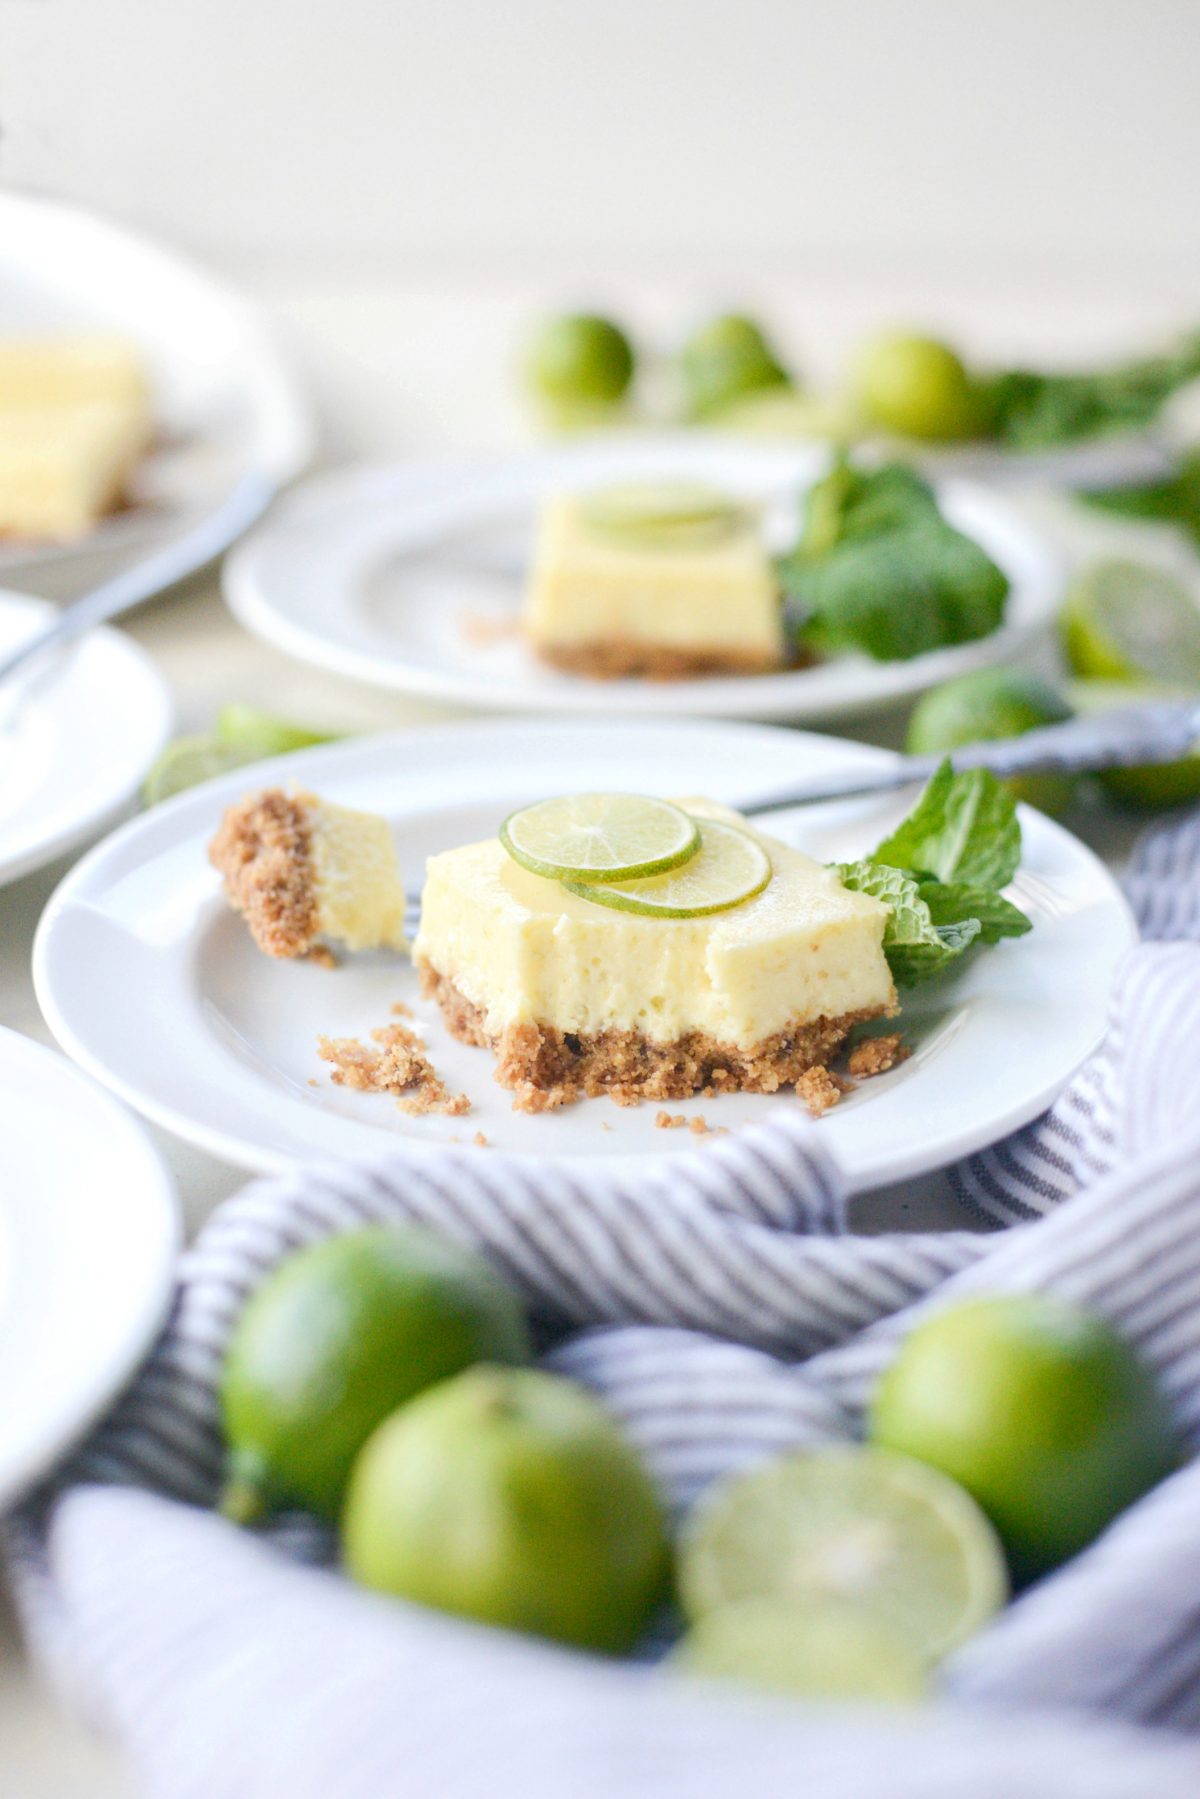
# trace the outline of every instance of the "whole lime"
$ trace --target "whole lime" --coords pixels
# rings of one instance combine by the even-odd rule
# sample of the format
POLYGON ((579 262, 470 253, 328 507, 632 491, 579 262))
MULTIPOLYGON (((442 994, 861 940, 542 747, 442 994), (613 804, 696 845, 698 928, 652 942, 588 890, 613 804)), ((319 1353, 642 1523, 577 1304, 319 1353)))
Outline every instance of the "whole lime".
POLYGON ((242 1523, 275 1506, 297 1505, 335 1519, 354 1457, 379 1422, 424 1389, 477 1362, 523 1362, 531 1351, 521 1302, 481 1257, 417 1226, 374 1226, 350 1232, 302 1250, 280 1266, 252 1296, 233 1331, 222 1371, 220 1401, 230 1467, 221 1510, 242 1523))
POLYGON ((651 1479, 607 1412, 582 1388, 544 1372, 481 1366, 442 1384, 384 1422, 365 1445, 353 1469, 342 1519, 342 1544, 346 1569, 367 1587, 476 1620, 612 1654, 631 1648, 666 1589, 669 1559, 664 1515, 651 1479))
POLYGON ((920 440, 953 441, 979 433, 979 406, 974 384, 958 354, 949 345, 927 336, 893 331, 877 335, 859 350, 850 381, 858 404, 869 422, 887 432, 920 440))
MULTIPOLYGON (((971 742, 1000 740, 1022 735, 1029 730, 1066 721, 1074 715, 1071 705, 1050 682, 1009 669, 985 669, 957 677, 926 693, 917 704, 910 719, 905 747, 911 754, 942 754, 971 742)), ((1067 809, 1077 784, 1071 777, 1055 775, 1013 777, 1006 784, 1017 798, 1053 815, 1067 809)))
POLYGON ((545 320, 529 342, 525 358, 525 374, 534 396, 551 407, 563 411, 616 404, 627 391, 634 373, 635 359, 632 345, 623 330, 611 320, 597 314, 572 313, 545 320))
POLYGON ((718 317, 697 330, 684 345, 678 361, 686 415, 697 420, 711 419, 750 397, 771 389, 785 389, 791 385, 789 374, 768 340, 762 327, 744 315, 731 314, 718 317))
POLYGON ((1126 1343, 1100 1318, 1052 1296, 1026 1295, 975 1299, 937 1311, 912 1331, 879 1384, 869 1415, 872 1441, 928 1463, 956 1480, 972 1494, 998 1530, 1016 1579, 1026 1580, 1056 1566, 1090 1543, 1113 1518, 1177 1465, 1178 1452, 1169 1414, 1153 1378, 1126 1343))
MULTIPOLYGON (((1103 771, 1097 778, 1107 795, 1120 804, 1140 812, 1166 810, 1200 801, 1200 741, 1190 754, 1176 761, 1103 771)), ((1092 680, 1072 682, 1069 691, 1071 701, 1080 712, 1088 714, 1160 700, 1174 702, 1197 698, 1185 689, 1165 687, 1154 684, 1092 680)))

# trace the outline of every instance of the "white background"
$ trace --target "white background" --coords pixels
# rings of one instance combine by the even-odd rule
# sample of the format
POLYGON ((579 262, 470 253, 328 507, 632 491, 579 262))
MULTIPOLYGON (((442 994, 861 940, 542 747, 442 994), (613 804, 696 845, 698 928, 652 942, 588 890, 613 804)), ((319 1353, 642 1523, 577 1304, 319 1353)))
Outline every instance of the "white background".
POLYGON ((1200 9, 1195 0, 714 0, 0 0, 0 178, 94 202, 227 262, 473 272, 543 269, 561 280, 592 279, 610 267, 697 268, 737 289, 758 271, 858 275, 918 269, 947 282, 1020 279, 1155 288, 1177 305, 1200 286, 1200 9))

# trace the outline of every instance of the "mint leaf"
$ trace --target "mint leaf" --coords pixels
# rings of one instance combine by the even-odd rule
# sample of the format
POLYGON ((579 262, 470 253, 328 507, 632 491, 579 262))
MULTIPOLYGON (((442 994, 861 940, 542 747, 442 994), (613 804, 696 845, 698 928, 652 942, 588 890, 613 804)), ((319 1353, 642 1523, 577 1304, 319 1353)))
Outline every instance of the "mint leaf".
POLYGON ((898 986, 911 986, 938 973, 961 954, 981 935, 982 926, 977 918, 954 919, 944 923, 937 922, 915 879, 905 871, 868 860, 836 867, 836 872, 844 887, 876 897, 891 908, 882 945, 893 977, 898 986))
POLYGON ((946 883, 957 882, 987 889, 1000 889, 1012 879, 1020 860, 1021 836, 1014 799, 1008 789, 984 768, 956 773, 947 759, 930 781, 909 817, 876 849, 871 860, 932 877, 946 883))
POLYGON ((1032 922, 1019 908, 991 890, 963 883, 943 883, 936 880, 919 883, 919 896, 929 909, 934 925, 942 927, 969 920, 977 921, 980 927, 979 936, 982 943, 991 944, 1004 938, 1024 935, 1032 929, 1032 922))

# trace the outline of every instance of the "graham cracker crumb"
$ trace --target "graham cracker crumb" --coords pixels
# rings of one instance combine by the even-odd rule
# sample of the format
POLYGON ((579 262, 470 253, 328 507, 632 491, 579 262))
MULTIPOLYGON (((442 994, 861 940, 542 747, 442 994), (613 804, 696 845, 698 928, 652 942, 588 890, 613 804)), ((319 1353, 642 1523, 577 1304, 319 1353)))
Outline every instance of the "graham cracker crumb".
POLYGON ((391 1016, 409 1018, 413 1017, 412 1009, 402 1001, 398 1001, 393 1003, 390 1009, 391 1016))
POLYGON ((847 1060, 848 1074, 860 1079, 870 1078, 887 1072, 910 1057, 912 1052, 898 1033, 864 1039, 852 1049, 847 1060))
POLYGON ((451 1095, 429 1059, 418 1036, 402 1024, 391 1024, 370 1033, 376 1049, 354 1038, 334 1039, 324 1036, 317 1038, 320 1057, 333 1066, 333 1082, 360 1092, 392 1093, 400 1110, 415 1117, 436 1113, 457 1117, 470 1110, 470 1100, 465 1094, 451 1095))
POLYGON ((490 1139, 481 1131, 477 1131, 472 1140, 475 1146, 482 1148, 490 1147, 490 1139))
POLYGON ((655 681, 668 681, 709 675, 769 673, 783 666, 803 666, 807 658, 782 662, 777 657, 741 651, 731 647, 714 646, 682 649, 633 637, 616 637, 580 644, 551 643, 534 640, 533 648, 540 660, 559 670, 600 680, 634 677, 655 681))
POLYGON ((304 960, 311 964, 329 969, 334 969, 338 967, 338 961, 332 950, 327 945, 318 943, 311 946, 304 954, 304 960))
POLYGON ((655 1116, 655 1126, 660 1129, 675 1129, 684 1127, 687 1122, 685 1115, 681 1114, 672 1115, 665 1110, 660 1110, 655 1116))
POLYGON ((311 795, 275 789, 249 796, 227 810, 208 850, 209 860, 223 876, 225 891, 234 909, 242 913, 256 943, 268 956, 293 959, 311 953, 319 932, 311 859, 310 809, 315 803, 311 795))
POLYGON ((703 1115, 696 1115, 690 1120, 689 1128, 692 1134, 699 1136, 710 1134, 711 1128, 703 1115))
POLYGON ((838 1104, 842 1096, 853 1088, 853 1083, 834 1073, 824 1066, 818 1065, 806 1070, 795 1083, 796 1094, 805 1103, 812 1117, 819 1117, 838 1104))
POLYGON ((646 1100, 681 1100, 701 1092, 708 1098, 734 1091, 777 1093, 794 1084, 806 1070, 823 1065, 838 1052, 852 1027, 891 1009, 881 1006, 834 1017, 822 1017, 778 1033, 747 1051, 717 1042, 705 1033, 692 1032, 668 1043, 658 1043, 633 1030, 610 1030, 587 1036, 563 1031, 535 1022, 512 1024, 495 1036, 487 1030, 485 1015, 446 977, 424 962, 418 965, 423 993, 438 1002, 449 1030, 461 1042, 492 1049, 496 1057, 495 1079, 514 1094, 513 1109, 536 1114, 604 1093, 620 1106, 635 1106, 646 1100))

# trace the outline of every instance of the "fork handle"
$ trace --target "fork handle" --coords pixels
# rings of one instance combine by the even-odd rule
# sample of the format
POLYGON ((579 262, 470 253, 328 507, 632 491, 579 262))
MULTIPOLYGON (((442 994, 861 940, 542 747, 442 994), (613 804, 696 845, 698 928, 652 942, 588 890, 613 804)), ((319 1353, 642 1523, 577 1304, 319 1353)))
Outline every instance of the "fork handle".
POLYGON ((0 682, 37 656, 129 611, 195 569, 212 560, 261 516, 276 489, 265 475, 253 474, 242 477, 221 505, 194 526, 157 551, 127 567, 77 601, 64 608, 54 621, 0 660, 0 682))

